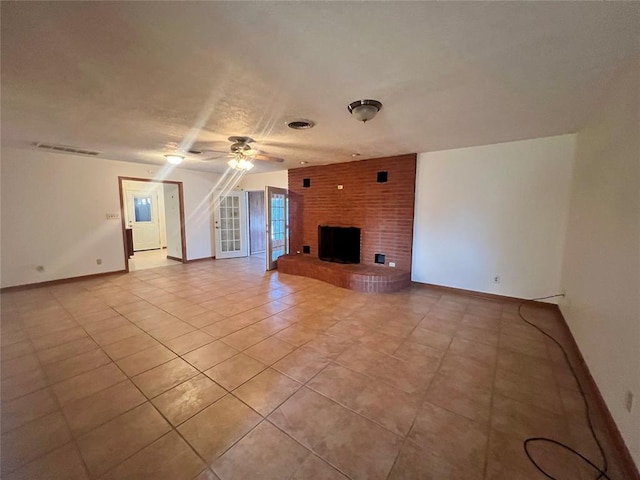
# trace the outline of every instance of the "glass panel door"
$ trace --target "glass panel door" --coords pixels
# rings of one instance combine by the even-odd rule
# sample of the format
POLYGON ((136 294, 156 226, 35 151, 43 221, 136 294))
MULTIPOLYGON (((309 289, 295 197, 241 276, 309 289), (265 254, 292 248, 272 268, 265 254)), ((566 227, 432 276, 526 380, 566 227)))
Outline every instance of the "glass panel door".
POLYGON ((126 189, 126 195, 127 219, 128 227, 132 229, 133 243, 134 251, 157 249, 161 249, 160 222, 158 212, 158 193, 138 190, 126 189))
POLYGON ((215 222, 216 236, 216 258, 231 258, 247 256, 247 222, 245 192, 230 192, 228 195, 219 197, 217 212, 217 218, 215 222))
POLYGON ((281 256, 289 252, 289 219, 288 190, 274 187, 266 187, 266 193, 267 235, 266 264, 267 270, 274 270, 277 266, 277 259, 281 256))

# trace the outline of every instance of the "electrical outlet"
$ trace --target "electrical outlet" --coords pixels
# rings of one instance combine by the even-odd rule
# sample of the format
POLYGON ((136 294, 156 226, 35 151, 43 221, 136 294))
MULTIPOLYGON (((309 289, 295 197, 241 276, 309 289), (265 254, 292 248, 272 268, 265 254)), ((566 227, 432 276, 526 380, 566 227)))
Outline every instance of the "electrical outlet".
POLYGON ((337 188, 338 190, 342 190, 344 188, 343 185, 338 185, 337 188))
POLYGON ((101 258, 97 258, 96 260, 96 264, 99 265, 103 264, 102 263, 102 259, 101 258))
POLYGON ((118 220, 120 217, 119 213, 106 213, 106 219, 109 220, 118 220))
POLYGON ((629 391, 626 392, 625 401, 625 406, 626 410, 630 413, 633 407, 633 405, 634 397, 633 392, 629 391))
POLYGON ((389 262, 389 267, 394 267, 396 266, 395 262, 389 262))
POLYGON ((500 282, 500 276, 497 276, 497 275, 493 277, 493 283, 495 284, 499 284, 500 282))

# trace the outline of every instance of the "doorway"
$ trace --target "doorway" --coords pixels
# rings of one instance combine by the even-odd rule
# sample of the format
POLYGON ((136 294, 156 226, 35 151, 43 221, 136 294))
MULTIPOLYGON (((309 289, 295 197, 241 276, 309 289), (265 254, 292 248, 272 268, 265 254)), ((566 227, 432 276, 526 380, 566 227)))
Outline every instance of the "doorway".
POLYGON ((136 184, 142 182, 125 181, 125 222, 128 228, 132 229, 133 250, 136 252, 166 248, 166 225, 163 205, 159 205, 159 200, 164 203, 162 189, 153 188, 136 188, 136 184))
POLYGON ((219 196, 215 202, 215 225, 216 259, 244 257, 251 255, 263 258, 266 264, 266 270, 272 270, 277 268, 277 259, 281 256, 289 253, 289 206, 287 189, 267 186, 263 192, 254 192, 232 191, 225 195, 219 196))
POLYGON ((130 271, 182 263, 186 263, 186 246, 184 226, 183 182, 167 181, 128 177, 119 177, 119 186, 121 210, 121 217, 124 245, 125 270, 130 271))
POLYGON ((215 212, 215 227, 216 259, 226 259, 231 258, 246 257, 249 251, 248 244, 247 211, 246 193, 241 191, 231 191, 226 194, 219 196, 216 201, 215 212))
POLYGON ((249 233, 249 237, 250 255, 255 256, 264 255, 265 251, 266 240, 265 203, 265 192, 262 190, 258 191, 248 191, 249 233))

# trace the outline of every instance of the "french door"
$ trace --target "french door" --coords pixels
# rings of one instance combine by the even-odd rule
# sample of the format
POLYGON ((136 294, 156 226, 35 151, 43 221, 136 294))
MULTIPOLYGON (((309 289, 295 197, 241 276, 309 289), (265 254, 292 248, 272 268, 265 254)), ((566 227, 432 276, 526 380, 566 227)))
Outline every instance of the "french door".
POLYGON ((215 226, 216 254, 216 259, 243 257, 248 255, 246 192, 231 192, 226 195, 219 197, 217 204, 215 226))
POLYGON ((288 192, 286 189, 268 186, 265 188, 266 196, 266 200, 265 205, 266 209, 267 229, 266 254, 266 270, 272 270, 277 267, 277 260, 280 256, 289 253, 289 215, 288 192))

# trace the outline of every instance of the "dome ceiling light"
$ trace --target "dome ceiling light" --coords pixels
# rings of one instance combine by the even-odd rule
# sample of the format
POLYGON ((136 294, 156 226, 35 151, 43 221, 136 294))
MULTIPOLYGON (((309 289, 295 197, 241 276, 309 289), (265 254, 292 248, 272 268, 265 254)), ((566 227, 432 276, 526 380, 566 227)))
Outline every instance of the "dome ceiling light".
POLYGON ((348 107, 349 112, 359 121, 365 123, 375 117, 382 107, 382 103, 376 100, 366 99, 364 100, 359 100, 351 103, 348 107))
POLYGON ((315 122, 311 120, 305 119, 297 119, 295 120, 289 121, 286 123, 289 128, 297 130, 303 130, 312 128, 315 126, 315 122))
POLYGON ((172 154, 168 154, 164 155, 166 159, 170 164, 177 165, 181 163, 184 159, 184 157, 180 155, 172 154))

